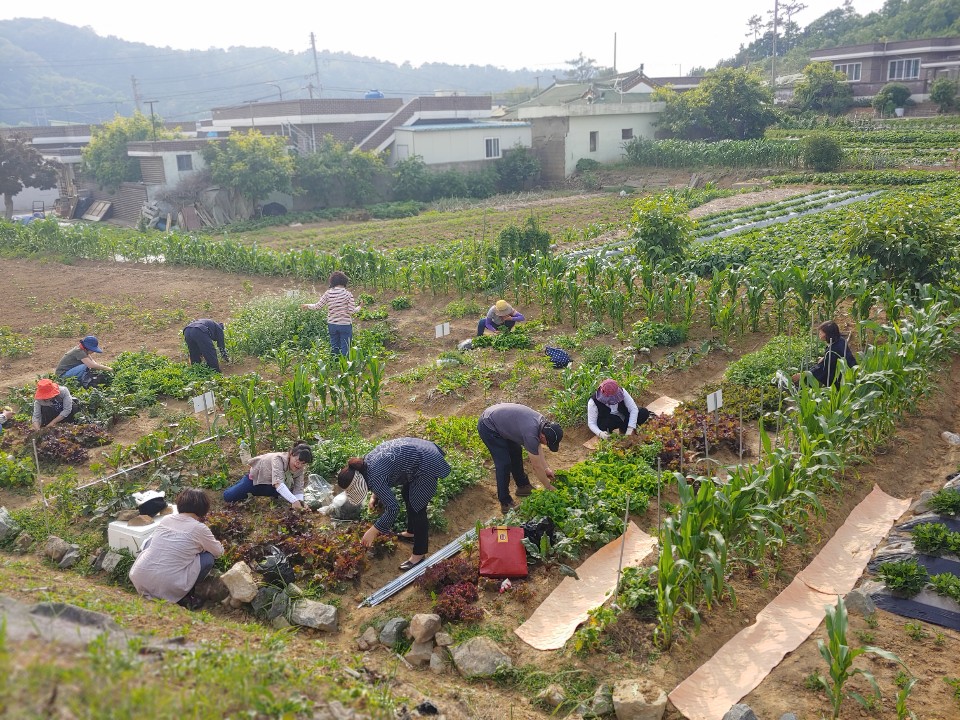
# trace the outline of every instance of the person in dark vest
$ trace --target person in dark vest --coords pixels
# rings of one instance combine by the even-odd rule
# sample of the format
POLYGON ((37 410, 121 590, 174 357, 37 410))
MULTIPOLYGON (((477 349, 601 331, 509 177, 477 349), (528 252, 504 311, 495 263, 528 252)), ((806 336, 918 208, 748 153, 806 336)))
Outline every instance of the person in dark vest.
POLYGON ((228 360, 225 347, 224 328, 223 324, 210 319, 199 319, 192 322, 185 327, 183 333, 189 353, 191 365, 203 361, 215 371, 219 372, 220 368, 214 342, 219 349, 220 355, 224 361, 228 360))
MULTIPOLYGON (((828 321, 821 324, 818 329, 820 339, 828 345, 825 353, 809 371, 815 380, 822 386, 839 385, 843 374, 842 368, 838 364, 842 358, 848 367, 855 367, 857 363, 856 359, 849 347, 846 339, 842 335, 836 322, 828 321)), ((793 382, 798 383, 802 373, 798 373, 793 376, 793 382)))
POLYGON ((75 401, 66 385, 59 385, 49 379, 45 378, 38 381, 35 396, 32 419, 32 426, 35 431, 54 426, 62 422, 73 422, 79 406, 75 401))
POLYGON ((626 435, 631 435, 636 431, 636 427, 647 421, 653 415, 649 410, 638 406, 631 396, 612 379, 608 378, 602 382, 587 403, 588 427, 599 439, 607 439, 612 432, 620 431, 626 435))

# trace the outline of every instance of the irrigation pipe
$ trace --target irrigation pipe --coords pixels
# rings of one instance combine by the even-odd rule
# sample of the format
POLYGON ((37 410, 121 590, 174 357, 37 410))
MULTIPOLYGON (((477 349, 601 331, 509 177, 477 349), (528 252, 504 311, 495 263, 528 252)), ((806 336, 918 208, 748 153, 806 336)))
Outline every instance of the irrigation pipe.
POLYGON ((220 438, 220 435, 213 435, 193 442, 187 445, 143 462, 121 470, 115 473, 79 486, 74 490, 81 490, 117 477, 125 475, 132 471, 143 467, 162 459, 176 454, 195 446, 220 438))
POLYGON ((473 541, 476 537, 476 529, 471 529, 449 543, 434 554, 366 598, 358 605, 358 609, 365 606, 372 607, 384 601, 409 585, 421 576, 433 565, 458 553, 462 549, 463 543, 473 541))

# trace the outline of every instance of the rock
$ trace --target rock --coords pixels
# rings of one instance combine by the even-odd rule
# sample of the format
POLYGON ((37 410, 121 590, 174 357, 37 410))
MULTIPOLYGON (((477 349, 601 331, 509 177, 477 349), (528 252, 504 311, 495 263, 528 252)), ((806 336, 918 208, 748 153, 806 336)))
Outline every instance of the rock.
POLYGON ((424 700, 415 707, 415 711, 419 713, 422 716, 437 716, 441 714, 437 706, 429 700, 424 700))
POLYGON ((601 684, 596 690, 590 705, 590 714, 600 716, 611 714, 615 711, 612 694, 612 689, 610 685, 606 684, 601 684))
POLYGON ((452 648, 451 654, 454 664, 463 677, 488 677, 493 675, 500 666, 512 667, 512 660, 497 644, 494 640, 486 636, 476 636, 452 648))
POLYGON ((80 555, 79 550, 70 549, 63 557, 58 564, 59 569, 67 569, 73 567, 80 559, 80 555))
POLYGON ((20 531, 19 525, 15 522, 10 514, 5 507, 0 507, 0 542, 16 536, 20 531))
POLYGON ((736 704, 723 716, 723 720, 757 720, 757 717, 752 709, 746 704, 736 704))
POLYGON ((279 630, 291 627, 291 623, 282 615, 279 615, 271 620, 271 624, 274 628, 279 630))
POLYGON ((783 714, 778 720, 799 720, 798 716, 792 712, 788 712, 783 714))
POLYGON ((334 606, 311 600, 299 599, 293 605, 293 609, 290 618, 291 623, 329 632, 336 632, 338 628, 338 609, 334 606))
POLYGON ((851 591, 845 596, 844 601, 848 614, 854 614, 866 617, 872 615, 876 612, 876 606, 871 596, 862 589, 858 588, 851 591))
POLYGON ((563 687, 557 684, 550 684, 542 690, 536 696, 536 700, 551 710, 556 708, 566 701, 566 695, 563 687))
POLYGON ((432 641, 441 627, 441 621, 439 615, 433 614, 416 614, 412 619, 408 632, 409 636, 413 639, 415 643, 424 643, 428 641, 432 641))
POLYGON ((226 587, 231 597, 246 602, 251 602, 258 596, 258 587, 252 571, 245 561, 239 561, 219 578, 226 587))
POLYGON ((73 605, 57 602, 42 602, 34 605, 30 610, 30 614, 40 616, 54 618, 78 625, 112 631, 120 631, 120 627, 116 624, 110 616, 78 607, 73 605))
POLYGON ((432 672, 436 674, 440 674, 446 671, 450 664, 449 656, 446 650, 440 647, 435 647, 429 662, 429 667, 432 672))
POLYGON ((397 617, 390 620, 385 624, 379 636, 379 642, 384 645, 391 648, 395 646, 397 642, 401 637, 401 633, 406 629, 409 624, 406 619, 397 617))
POLYGON ((145 515, 138 515, 132 519, 128 521, 128 527, 141 527, 150 525, 154 523, 154 521, 152 517, 145 515))
POLYGON ((949 431, 943 431, 940 436, 948 443, 952 445, 960 445, 960 435, 949 431))
POLYGON ((21 532, 14 541, 13 550, 19 553, 27 553, 33 545, 35 541, 32 535, 26 532, 21 532))
POLYGON ((365 651, 375 647, 378 642, 378 633, 374 627, 370 626, 364 632, 357 641, 358 649, 365 651))
POLYGON ((57 536, 52 535, 48 537, 44 547, 43 555, 57 563, 59 563, 68 552, 73 549, 78 549, 78 547, 73 546, 57 536))
POLYGON ((230 593, 220 574, 214 570, 205 578, 197 583, 194 588, 194 594, 199 598, 205 601, 216 602, 221 602, 226 598, 230 597, 230 593))
POLYGON ((139 516, 139 511, 135 509, 126 509, 119 512, 115 518, 119 521, 128 522, 133 519, 139 516))
POLYGON ((434 643, 432 639, 422 642, 414 642, 410 649, 405 656, 406 660, 416 667, 428 664, 433 653, 434 643))
POLYGON ((936 494, 931 490, 925 490, 920 493, 918 500, 910 508, 911 512, 918 515, 930 512, 928 501, 936 494))
POLYGON ((625 679, 616 682, 612 692, 612 698, 617 720, 659 720, 664 716, 667 700, 667 695, 662 689, 644 679, 625 679))
POLYGON ((290 583, 285 586, 284 591, 289 597, 293 598, 297 598, 303 596, 303 592, 296 584, 290 583))
POLYGON ((100 557, 100 568, 103 572, 112 573, 123 559, 123 555, 110 549, 100 557))
POLYGON ((449 633, 441 631, 434 636, 434 640, 437 645, 441 647, 448 647, 453 644, 453 638, 449 633))

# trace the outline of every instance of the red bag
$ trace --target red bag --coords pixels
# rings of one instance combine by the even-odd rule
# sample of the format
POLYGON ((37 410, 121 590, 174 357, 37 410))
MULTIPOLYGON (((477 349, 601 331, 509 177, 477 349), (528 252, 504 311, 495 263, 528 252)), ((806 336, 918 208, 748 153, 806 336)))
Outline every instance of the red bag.
POLYGON ((479 573, 481 577, 498 578, 519 578, 528 576, 528 570, 526 558, 526 550, 523 544, 524 530, 520 527, 511 527, 500 526, 481 529, 479 537, 479 550, 480 558, 479 573))

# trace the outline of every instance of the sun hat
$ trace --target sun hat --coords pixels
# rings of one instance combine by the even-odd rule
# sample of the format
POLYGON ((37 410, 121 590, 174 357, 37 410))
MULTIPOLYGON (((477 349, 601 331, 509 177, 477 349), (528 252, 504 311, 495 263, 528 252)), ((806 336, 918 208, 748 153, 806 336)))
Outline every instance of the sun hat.
POLYGON ((81 346, 86 350, 90 352, 99 353, 103 352, 99 345, 97 337, 91 335, 83 338, 80 342, 81 346))
POLYGON ((46 400, 51 399, 59 395, 60 389, 59 385, 51 380, 45 378, 38 381, 35 395, 35 399, 42 400, 46 400))
POLYGON ((368 492, 367 484, 364 476, 359 472, 355 472, 353 480, 350 485, 345 491, 348 499, 353 505, 361 505, 368 492))
POLYGON ((501 317, 507 317, 514 314, 514 308, 504 300, 501 299, 496 301, 495 306, 495 313, 501 317))
POLYGON ((560 425, 551 421, 546 421, 541 428, 541 432, 546 439, 548 448, 553 452, 557 452, 559 448, 559 444, 563 436, 563 431, 560 425))

